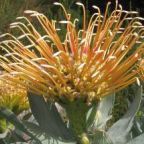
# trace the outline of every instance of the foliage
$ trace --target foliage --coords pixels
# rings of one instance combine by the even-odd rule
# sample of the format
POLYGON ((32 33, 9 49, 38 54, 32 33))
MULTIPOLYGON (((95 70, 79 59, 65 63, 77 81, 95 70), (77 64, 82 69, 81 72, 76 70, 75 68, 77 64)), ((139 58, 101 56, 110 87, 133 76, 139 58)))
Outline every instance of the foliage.
MULTIPOLYGON (((27 121, 19 121, 16 116, 12 113, 5 109, 0 109, 0 114, 4 117, 15 126, 15 129, 6 136, 6 138, 3 138, 3 141, 7 140, 7 144, 11 142, 11 140, 7 138, 10 134, 13 138, 16 134, 26 142, 45 144, 46 143, 68 143, 73 144, 77 143, 77 139, 73 133, 71 128, 68 123, 64 123, 60 116, 59 111, 58 113, 57 108, 54 103, 50 103, 45 101, 42 97, 30 94, 29 95, 29 99, 32 112, 35 118, 31 118, 31 120, 27 121)), ((143 135, 136 137, 133 141, 134 134, 132 137, 131 135, 133 123, 134 118, 139 108, 142 97, 142 91, 141 87, 138 87, 136 92, 134 101, 130 104, 129 109, 124 116, 110 127, 111 128, 107 127, 107 121, 111 118, 112 110, 114 103, 115 96, 106 97, 102 101, 98 103, 96 112, 94 107, 89 108, 87 115, 87 119, 92 119, 92 121, 86 121, 90 124, 87 124, 87 134, 82 136, 82 144, 83 144, 87 141, 87 137, 89 138, 88 143, 95 144, 95 143, 102 144, 124 144, 132 142, 136 143, 140 143, 143 135)), ((21 141, 18 138, 14 141, 21 141)), ((65 110, 69 113, 67 109, 65 110)), ((20 142, 23 143, 25 142, 20 142)))

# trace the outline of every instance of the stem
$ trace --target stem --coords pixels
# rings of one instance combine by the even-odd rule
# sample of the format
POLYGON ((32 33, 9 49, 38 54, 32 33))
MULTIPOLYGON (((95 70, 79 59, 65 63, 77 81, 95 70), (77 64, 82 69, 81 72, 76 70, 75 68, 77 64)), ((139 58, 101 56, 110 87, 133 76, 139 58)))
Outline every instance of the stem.
POLYGON ((79 99, 80 100, 72 101, 74 102, 69 102, 63 105, 64 109, 65 108, 67 115, 69 119, 69 123, 71 128, 72 129, 75 136, 77 140, 81 142, 83 144, 90 144, 88 143, 84 143, 83 138, 85 141, 86 136, 85 134, 85 138, 83 134, 86 133, 87 129, 86 124, 86 116, 88 111, 90 107, 91 106, 89 106, 83 101, 79 99))

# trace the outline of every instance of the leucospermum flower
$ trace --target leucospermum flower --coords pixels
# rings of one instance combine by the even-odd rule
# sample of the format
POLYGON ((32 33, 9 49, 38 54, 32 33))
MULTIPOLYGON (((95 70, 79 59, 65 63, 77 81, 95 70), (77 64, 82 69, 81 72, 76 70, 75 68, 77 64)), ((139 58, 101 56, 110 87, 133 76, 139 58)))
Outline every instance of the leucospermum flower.
MULTIPOLYGON (((20 85, 15 83, 16 84, 11 83, 11 81, 8 81, 0 80, 0 108, 2 107, 6 107, 10 109, 14 112, 18 114, 19 113, 23 110, 26 109, 28 109, 29 105, 28 107, 27 93, 26 89, 20 85)), ((15 78, 18 79, 20 78, 15 78)))
POLYGON ((68 13, 62 4, 56 3, 54 4, 61 6, 64 12, 65 20, 58 21, 54 20, 49 20, 44 14, 28 10, 24 12, 30 17, 18 17, 16 22, 11 24, 11 28, 21 31, 21 36, 16 37, 8 33, 1 36, 5 38, 0 44, 1 48, 5 54, 0 58, 0 66, 8 73, 1 76, 1 79, 7 80, 8 79, 15 83, 19 83, 26 87, 30 91, 51 99, 57 100, 65 98, 69 100, 73 100, 79 98, 84 98, 89 102, 95 99, 99 99, 110 94, 120 90, 135 82, 137 78, 136 65, 140 57, 141 51, 144 46, 142 42, 143 38, 143 27, 141 23, 143 19, 137 16, 137 12, 133 11, 124 11, 120 5, 116 4, 115 10, 108 16, 108 8, 110 3, 108 3, 104 16, 101 13, 99 7, 93 6, 96 11, 88 21, 86 18, 86 12, 85 7, 80 3, 76 3, 83 8, 83 22, 82 27, 78 25, 77 19, 71 21, 71 14, 68 13), (63 29, 66 29, 65 39, 62 40, 58 30, 58 25, 63 25, 63 29), (35 27, 31 22, 30 16, 37 19, 40 25, 35 27), (42 32, 41 33, 36 30, 42 28, 42 32), (19 75, 20 80, 14 78, 19 75))

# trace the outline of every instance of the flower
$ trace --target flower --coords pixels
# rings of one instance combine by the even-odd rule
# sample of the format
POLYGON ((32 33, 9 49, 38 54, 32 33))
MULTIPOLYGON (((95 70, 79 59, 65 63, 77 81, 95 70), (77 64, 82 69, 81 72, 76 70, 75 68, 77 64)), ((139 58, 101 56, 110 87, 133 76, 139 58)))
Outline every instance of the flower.
POLYGON ((31 22, 28 17, 18 17, 16 22, 11 24, 11 28, 18 29, 21 33, 20 37, 16 37, 8 33, 1 36, 2 37, 6 37, 0 44, 0 46, 3 51, 4 55, 0 57, 0 65, 7 73, 0 78, 5 80, 9 79, 12 82, 21 84, 26 87, 30 91, 46 97, 50 99, 57 100, 65 98, 69 100, 74 100, 78 98, 83 98, 90 103, 93 100, 98 99, 120 90, 135 82, 137 78, 137 69, 136 65, 139 60, 143 46, 143 27, 140 21, 144 19, 137 16, 137 12, 133 11, 124 11, 120 5, 116 4, 115 10, 108 16, 108 10, 110 3, 108 3, 104 16, 101 13, 99 7, 93 6, 96 11, 88 21, 86 18, 86 11, 84 5, 80 3, 76 3, 83 8, 83 24, 81 27, 77 25, 77 18, 73 21, 71 20, 71 16, 60 3, 55 3, 56 5, 60 5, 64 12, 66 20, 58 21, 54 20, 50 21, 46 16, 35 11, 26 10, 25 13, 37 19, 40 25, 35 26, 31 22), (62 29, 66 29, 65 39, 63 41, 60 36, 57 25, 61 25, 62 29), (39 29, 42 28, 41 32, 39 32, 35 29, 39 29), (20 80, 15 78, 15 76, 20 77, 20 80))
MULTIPOLYGON (((7 80, 8 81, 0 80, 0 107, 6 107, 10 109, 17 114, 19 114, 22 110, 27 109, 28 109, 29 105, 28 107, 27 93, 26 89, 20 85, 18 84, 11 84, 11 81, 7 80)), ((17 77, 16 79, 18 79, 17 77)))

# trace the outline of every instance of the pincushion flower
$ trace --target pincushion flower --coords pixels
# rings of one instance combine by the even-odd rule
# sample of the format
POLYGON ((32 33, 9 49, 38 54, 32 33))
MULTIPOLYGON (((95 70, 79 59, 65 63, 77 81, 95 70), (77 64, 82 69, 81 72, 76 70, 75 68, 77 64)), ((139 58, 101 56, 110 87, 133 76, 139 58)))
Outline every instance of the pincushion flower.
MULTIPOLYGON (((29 107, 27 96, 27 92, 25 88, 20 85, 15 83, 16 84, 11 83, 11 81, 8 81, 0 80, 0 110, 4 108, 7 108, 11 110, 17 115, 18 115, 23 111, 28 109, 29 107)), ((4 132, 5 130, 6 132, 6 129, 14 127, 4 119, 3 120, 2 115, 0 115, 0 133, 4 132)), ((17 77, 16 79, 18 79, 17 77)))
MULTIPOLYGON (((14 84, 10 82, 12 81, 6 81, 0 80, 0 107, 6 107, 10 109, 16 113, 18 114, 19 113, 23 110, 28 108, 27 92, 25 88, 18 84, 12 85, 14 84)), ((14 79, 18 79, 20 78, 16 78, 14 79)))
POLYGON ((144 46, 142 42, 143 38, 143 27, 140 21, 144 19, 137 16, 137 12, 131 11, 124 11, 121 6, 116 5, 115 10, 108 16, 108 11, 109 3, 107 6, 104 16, 101 13, 99 8, 95 6, 93 7, 96 11, 88 21, 86 18, 86 12, 85 7, 80 3, 76 3, 83 8, 83 25, 78 27, 78 19, 71 21, 71 14, 68 13, 62 4, 56 3, 56 5, 60 5, 64 12, 65 20, 58 21, 54 20, 49 20, 44 14, 28 10, 24 12, 30 17, 18 17, 16 22, 11 24, 11 28, 19 31, 20 36, 16 37, 9 33, 5 34, 1 36, 3 40, 0 43, 0 47, 4 54, 0 56, 0 64, 7 74, 1 75, 1 79, 7 80, 8 79, 12 82, 21 84, 27 88, 30 91, 54 100, 64 99, 65 98, 72 101, 78 98, 83 98, 88 102, 99 99, 124 88, 133 83, 137 80, 137 74, 136 65, 141 55, 141 51, 144 46), (62 25, 60 30, 66 29, 65 38, 66 39, 62 40, 58 30, 58 25, 62 25), (31 21, 31 17, 37 19, 40 25, 34 26, 31 21), (20 80, 15 78, 15 76, 20 77, 20 80), (37 31, 41 28, 41 32, 37 31))

